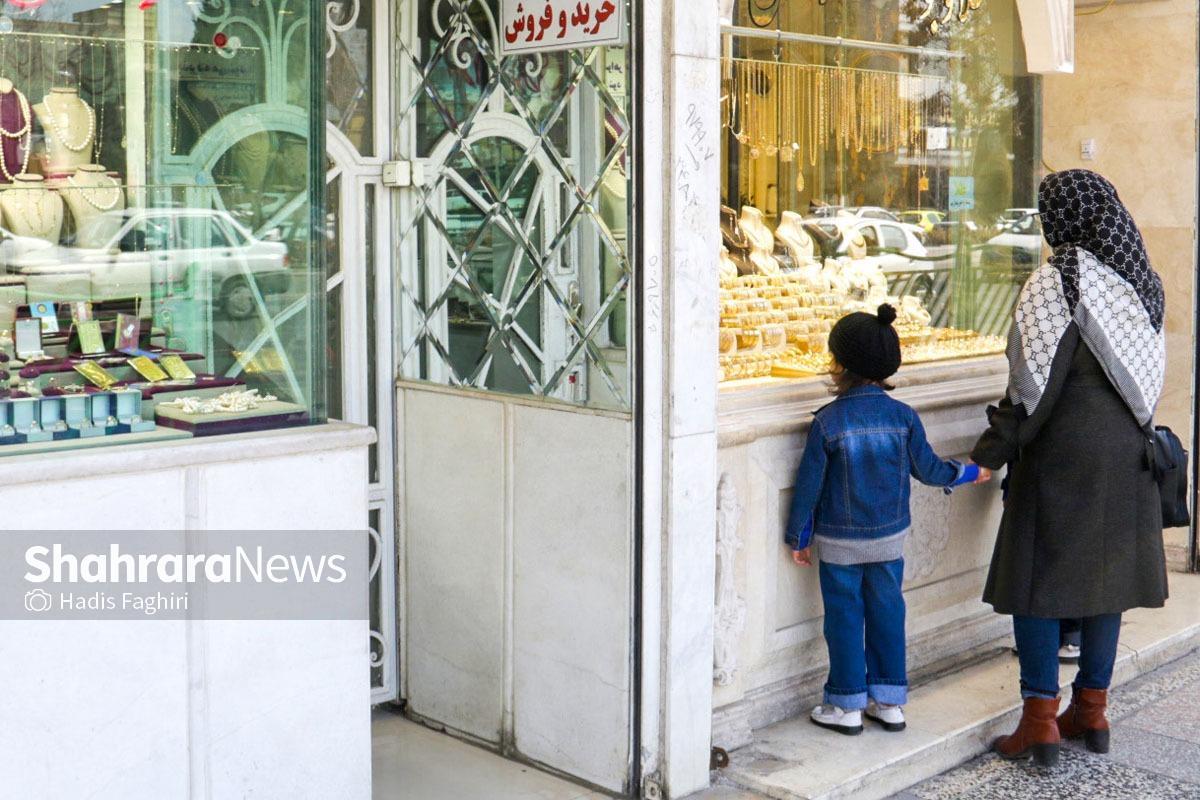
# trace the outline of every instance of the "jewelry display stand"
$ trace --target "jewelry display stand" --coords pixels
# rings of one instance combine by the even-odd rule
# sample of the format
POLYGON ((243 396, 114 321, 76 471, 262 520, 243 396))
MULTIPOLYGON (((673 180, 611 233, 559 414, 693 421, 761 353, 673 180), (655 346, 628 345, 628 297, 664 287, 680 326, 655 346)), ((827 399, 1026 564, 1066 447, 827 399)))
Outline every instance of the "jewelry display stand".
POLYGON ((42 176, 23 173, 15 176, 12 186, 0 196, 0 205, 5 223, 11 232, 19 236, 57 243, 61 233, 63 218, 63 202, 57 193, 48 189, 42 176))
POLYGON ((108 175, 103 165, 85 164, 73 173, 53 182, 69 208, 77 232, 75 246, 87 248, 101 247, 111 240, 122 224, 122 216, 118 212, 125 208, 125 197, 123 188, 119 180, 108 175), (103 221, 94 221, 104 215, 103 221))
POLYGON ((723 244, 730 258, 736 264, 740 274, 747 274, 753 271, 749 261, 751 245, 739 226, 738 215, 734 209, 723 205, 720 210, 720 222, 723 244))
POLYGON ((719 260, 719 275, 722 282, 734 280, 739 274, 738 264, 732 259, 727 248, 722 245, 719 260))
POLYGON ((49 173, 72 173, 79 167, 89 163, 92 159, 96 128, 96 116, 94 110, 80 98, 77 89, 68 87, 54 87, 33 109, 45 133, 48 160, 45 171, 49 173))
POLYGON ((6 78, 0 78, 0 183, 8 184, 13 182, 15 175, 27 172, 31 149, 33 112, 25 95, 15 87, 12 81, 6 78))
POLYGON ((794 268, 799 269, 813 262, 816 247, 812 238, 803 226, 801 217, 794 212, 784 211, 781 217, 781 221, 775 233, 776 238, 787 250, 792 259, 794 268))
POLYGON ((762 211, 752 206, 742 206, 739 226, 751 245, 750 262, 755 272, 765 275, 772 275, 781 273, 781 267, 774 255, 775 236, 767 225, 762 211))

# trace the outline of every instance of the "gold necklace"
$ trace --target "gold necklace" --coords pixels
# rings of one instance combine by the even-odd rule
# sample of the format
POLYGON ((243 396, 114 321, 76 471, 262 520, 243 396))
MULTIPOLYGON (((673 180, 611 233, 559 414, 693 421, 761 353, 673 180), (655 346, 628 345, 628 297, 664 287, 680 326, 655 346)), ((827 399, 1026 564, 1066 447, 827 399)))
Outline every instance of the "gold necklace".
MULTIPOLYGON (((50 231, 45 218, 46 211, 43 207, 44 202, 51 195, 43 187, 39 186, 41 196, 30 199, 27 193, 24 197, 17 195, 15 199, 21 200, 17 210, 30 231, 30 235, 36 238, 49 235, 50 231), (32 219, 36 216, 36 226, 32 219)), ((28 189, 18 189, 18 191, 31 192, 35 190, 33 186, 28 189)))

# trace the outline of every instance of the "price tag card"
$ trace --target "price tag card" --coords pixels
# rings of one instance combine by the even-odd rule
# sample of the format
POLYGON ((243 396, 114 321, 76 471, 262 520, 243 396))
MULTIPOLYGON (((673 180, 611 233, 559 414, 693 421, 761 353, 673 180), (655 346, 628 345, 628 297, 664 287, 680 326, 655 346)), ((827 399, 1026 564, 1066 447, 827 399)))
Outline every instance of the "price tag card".
POLYGON ((105 352, 105 348, 98 320, 91 319, 77 323, 77 330, 79 337, 81 352, 87 355, 93 355, 105 352))
POLYGON ((163 355, 159 362, 162 367, 173 380, 191 380, 195 378, 195 373, 191 370, 180 356, 176 355, 163 355))
POLYGON ((73 323, 78 324, 93 319, 93 313, 92 304, 87 301, 75 301, 70 304, 73 323))
POLYGON ((73 364, 74 369, 96 387, 102 390, 106 390, 112 387, 116 382, 116 378, 110 373, 98 364, 89 361, 73 364))
POLYGON ((167 373, 155 363, 151 360, 143 356, 139 356, 129 359, 128 364, 140 375, 148 381, 152 383, 165 380, 169 377, 167 373))
POLYGON ((114 350, 123 351, 137 349, 140 337, 140 328, 141 322, 140 317, 118 313, 116 319, 116 328, 114 336, 114 350))
POLYGON ((53 302, 46 301, 42 301, 31 304, 30 309, 31 315, 35 318, 40 320, 43 332, 57 332, 59 329, 56 306, 53 302))
POLYGON ((42 328, 40 320, 35 319, 18 319, 15 323, 15 351, 18 358, 23 359, 33 355, 41 354, 43 349, 41 340, 42 328))

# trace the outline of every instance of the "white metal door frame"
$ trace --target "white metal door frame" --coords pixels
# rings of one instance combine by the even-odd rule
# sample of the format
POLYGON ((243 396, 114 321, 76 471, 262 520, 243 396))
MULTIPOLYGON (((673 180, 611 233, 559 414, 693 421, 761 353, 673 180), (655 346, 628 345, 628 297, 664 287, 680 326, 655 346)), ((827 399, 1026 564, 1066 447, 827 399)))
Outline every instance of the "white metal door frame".
POLYGON ((326 5, 327 56, 335 52, 337 36, 355 26, 364 3, 370 3, 372 14, 372 153, 364 156, 332 122, 326 125, 326 151, 331 164, 326 181, 340 180, 338 216, 342 225, 339 242, 341 270, 328 278, 326 291, 341 287, 343 305, 341 317, 343 412, 345 421, 374 426, 377 434, 376 455, 379 477, 369 485, 369 511, 374 519, 370 532, 373 541, 372 580, 378 587, 377 627, 371 630, 371 667, 381 669, 381 681, 372 683, 372 704, 394 701, 400 698, 396 542, 393 363, 391 255, 392 200, 382 183, 383 164, 391 153, 391 35, 393 15, 391 0, 344 0, 326 5), (375 327, 368 328, 369 294, 374 293, 375 327), (375 356, 373 365, 369 363, 368 337, 374 337, 375 356), (369 282, 368 257, 373 256, 373 286, 369 282), (371 414, 371 392, 375 401, 374 420, 371 414))

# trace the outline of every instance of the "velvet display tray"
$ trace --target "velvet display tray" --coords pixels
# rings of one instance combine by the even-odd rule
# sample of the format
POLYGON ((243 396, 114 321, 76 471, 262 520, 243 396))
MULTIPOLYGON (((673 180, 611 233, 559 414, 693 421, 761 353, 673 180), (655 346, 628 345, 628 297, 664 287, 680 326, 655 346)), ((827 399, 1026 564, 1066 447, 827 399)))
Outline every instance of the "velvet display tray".
MULTIPOLYGON (((73 357, 58 358, 30 363, 19 369, 22 379, 35 379, 45 376, 66 373, 74 373, 73 364, 87 362, 102 362, 106 358, 120 358, 124 360, 119 364, 101 364, 110 371, 130 369, 127 365, 128 358, 122 354, 116 353, 108 353, 89 358, 73 357)), ((177 354, 185 361, 202 361, 205 357, 200 354, 166 350, 158 350, 158 354, 177 354)))
POLYGON ((279 401, 269 401, 252 410, 240 413, 188 414, 179 408, 156 405, 154 411, 156 424, 188 432, 197 437, 252 432, 302 425, 309 421, 308 411, 301 405, 279 401))
POLYGON ((218 389, 223 392, 235 387, 244 386, 244 381, 238 378, 201 374, 197 374, 196 380, 171 380, 155 383, 129 382, 129 385, 141 389, 144 400, 155 399, 161 402, 170 399, 169 395, 176 394, 183 396, 195 396, 204 392, 211 394, 211 390, 218 389))

